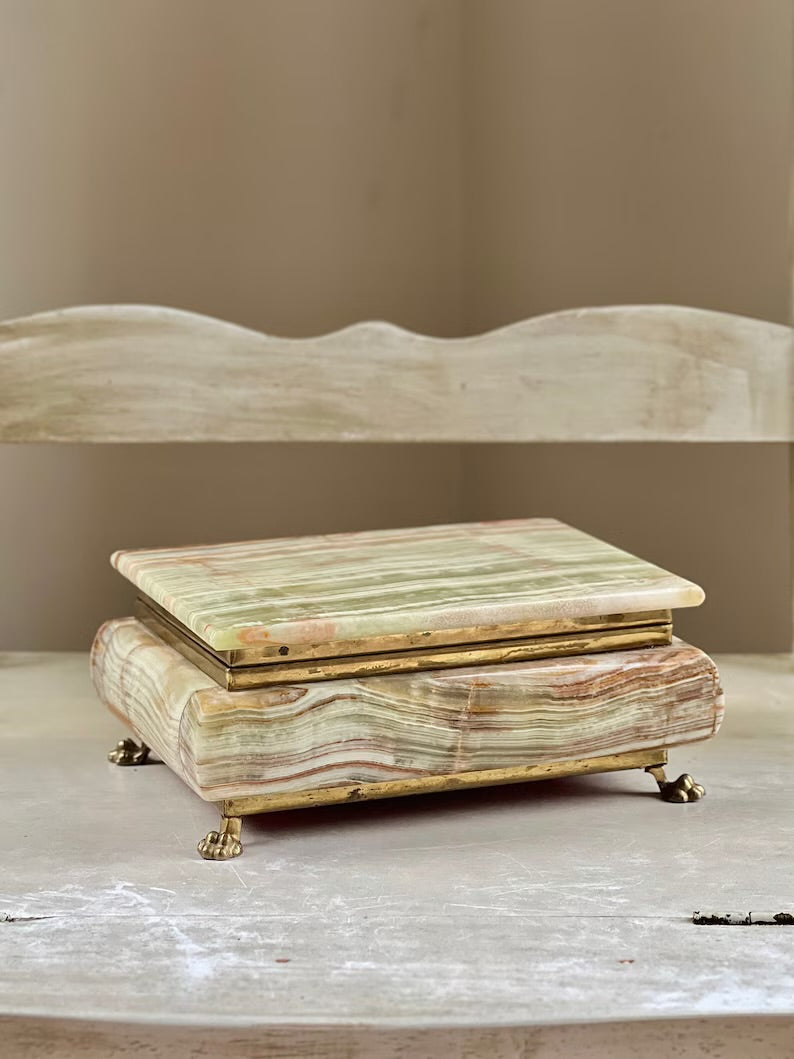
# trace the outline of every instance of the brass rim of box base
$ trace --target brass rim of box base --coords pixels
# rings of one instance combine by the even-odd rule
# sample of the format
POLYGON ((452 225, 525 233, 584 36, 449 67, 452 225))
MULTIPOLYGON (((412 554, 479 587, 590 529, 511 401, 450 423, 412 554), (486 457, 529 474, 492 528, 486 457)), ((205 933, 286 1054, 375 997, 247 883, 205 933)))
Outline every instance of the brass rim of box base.
POLYGON ((357 802, 426 793, 435 793, 484 786, 492 786, 535 781, 571 776, 665 766, 669 754, 666 748, 651 748, 595 757, 539 764, 379 782, 354 784, 317 789, 229 798, 216 803, 223 816, 232 817, 316 806, 357 802))

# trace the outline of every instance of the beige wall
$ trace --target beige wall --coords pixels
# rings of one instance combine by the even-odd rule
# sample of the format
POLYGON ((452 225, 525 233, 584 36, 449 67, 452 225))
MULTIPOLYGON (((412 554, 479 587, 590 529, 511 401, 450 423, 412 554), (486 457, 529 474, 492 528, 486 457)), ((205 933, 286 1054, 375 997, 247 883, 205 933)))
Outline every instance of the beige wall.
MULTIPOLYGON (((0 318, 80 302, 140 301, 178 305, 281 334, 309 334, 374 316, 440 335, 479 330, 538 312, 580 304, 669 300, 786 320, 788 310, 785 235, 791 75, 789 0, 264 0, 0 0, 0 143, 0 318)), ((461 448, 203 447, 0 450, 6 504, 0 522, 4 582, 0 647, 84 646, 98 621, 127 607, 125 591, 106 568, 106 554, 115 546, 348 528, 507 514, 557 513, 705 582, 715 602, 689 624, 707 647, 782 648, 788 643, 784 450, 678 446, 461 448), (748 539, 756 542, 752 565, 743 556, 748 539)))
POLYGON ((692 304, 789 323, 787 219, 791 152, 792 24, 794 4, 786 0, 464 0, 466 257, 465 306, 467 329, 482 330, 523 316, 586 304, 661 302, 692 304))
MULTIPOLYGON (((789 322, 788 205, 792 142, 792 2, 784 0, 464 0, 465 222, 464 324, 467 330, 480 331, 521 317, 579 305, 642 302, 683 303, 789 322)), ((785 650, 791 644, 786 453, 785 447, 569 446, 481 449, 465 463, 468 510, 483 518, 553 512, 702 582, 709 596, 699 612, 681 615, 676 627, 712 650, 785 650)), ((595 400, 609 400, 607 381, 595 400)))
POLYGON ((0 221, 6 251, 0 259, 0 316, 88 301, 162 302, 285 334, 319 332, 368 316, 397 319, 419 330, 453 332, 460 326, 460 131, 458 8, 454 0, 332 0, 111 0, 0 0, 4 153, 0 221))

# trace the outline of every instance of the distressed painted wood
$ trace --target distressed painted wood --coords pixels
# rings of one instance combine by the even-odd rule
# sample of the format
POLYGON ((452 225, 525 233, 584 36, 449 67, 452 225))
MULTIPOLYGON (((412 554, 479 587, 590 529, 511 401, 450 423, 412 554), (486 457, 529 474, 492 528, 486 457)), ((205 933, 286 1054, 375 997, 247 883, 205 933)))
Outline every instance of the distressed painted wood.
POLYGON ((305 339, 279 339, 217 320, 171 309, 140 306, 99 306, 50 312, 0 324, 0 440, 5 441, 482 441, 777 441, 793 439, 790 329, 758 320, 685 307, 641 306, 581 309, 537 317, 475 338, 439 339, 413 334, 384 323, 362 323, 329 335, 305 339))
POLYGON ((117 736, 117 724, 95 700, 85 655, 0 655, 0 822, 6 840, 0 889, 0 1014, 12 1018, 23 1056, 63 1055, 69 1042, 85 1042, 97 1052, 117 1026, 118 1055, 148 1041, 152 1055, 175 1039, 185 1051, 242 1040, 236 1055, 258 1054, 250 1038, 274 1044, 272 1055, 424 1055, 417 1034, 436 1033, 452 1055, 522 1056, 525 1041, 541 1044, 540 1056, 571 1055, 578 1021, 625 1023, 619 1031, 593 1031, 604 1055, 617 1055, 617 1032, 640 1053, 650 1019, 654 1054, 673 1054, 661 1044, 665 1022, 676 1045, 677 1018, 696 1020, 705 1055, 718 1027, 739 1043, 751 1025, 783 1049, 766 1018, 794 1018, 794 950, 790 928, 710 928, 691 925, 695 908, 785 908, 791 902, 794 665, 790 657, 720 657, 718 662, 731 706, 718 739, 675 752, 671 765, 692 771, 709 788, 706 800, 687 806, 664 805, 646 775, 630 773, 249 818, 246 858, 217 865, 196 858, 195 843, 217 816, 164 767, 116 769, 103 756, 117 736), (734 1031, 724 1020, 744 1016, 734 1031))

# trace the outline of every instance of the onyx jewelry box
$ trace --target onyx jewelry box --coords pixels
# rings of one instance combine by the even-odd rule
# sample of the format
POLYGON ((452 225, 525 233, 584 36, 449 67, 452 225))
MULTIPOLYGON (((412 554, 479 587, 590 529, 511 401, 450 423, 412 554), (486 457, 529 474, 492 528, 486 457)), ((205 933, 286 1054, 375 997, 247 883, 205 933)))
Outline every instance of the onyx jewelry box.
POLYGON ((667 782, 664 769, 670 747, 712 737, 722 720, 723 698, 715 665, 704 653, 672 636, 672 610, 702 603, 700 587, 554 519, 530 519, 255 541, 205 546, 116 552, 111 562, 137 589, 135 616, 107 622, 98 632, 91 653, 92 677, 100 698, 131 732, 108 756, 117 765, 145 764, 151 749, 201 797, 218 805, 222 823, 198 843, 202 857, 218 860, 240 854, 243 815, 306 806, 635 768, 650 772, 667 802, 695 801, 705 792, 688 774, 667 782))

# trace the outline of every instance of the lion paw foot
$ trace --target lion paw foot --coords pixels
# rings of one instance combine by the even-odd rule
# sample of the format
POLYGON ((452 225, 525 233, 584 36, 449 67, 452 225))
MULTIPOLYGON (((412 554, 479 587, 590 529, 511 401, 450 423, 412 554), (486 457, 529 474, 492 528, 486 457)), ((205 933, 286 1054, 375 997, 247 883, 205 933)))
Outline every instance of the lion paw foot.
POLYGON ((688 774, 683 774, 674 781, 665 782, 660 788, 661 797, 665 801, 673 803, 685 803, 700 800, 705 796, 706 792, 703 786, 695 782, 692 776, 688 774))
POLYGON ((144 744, 138 745, 132 738, 126 738, 118 742, 115 748, 108 753, 108 761, 120 766, 133 766, 146 764, 151 749, 144 744))
POLYGON ((209 860, 221 860, 230 859, 238 856, 244 851, 240 839, 241 830, 239 821, 224 821, 220 831, 210 831, 198 844, 197 849, 202 858, 209 860))

